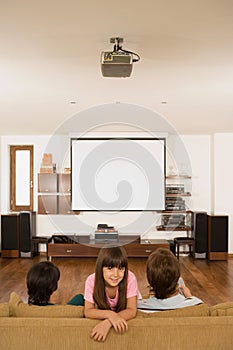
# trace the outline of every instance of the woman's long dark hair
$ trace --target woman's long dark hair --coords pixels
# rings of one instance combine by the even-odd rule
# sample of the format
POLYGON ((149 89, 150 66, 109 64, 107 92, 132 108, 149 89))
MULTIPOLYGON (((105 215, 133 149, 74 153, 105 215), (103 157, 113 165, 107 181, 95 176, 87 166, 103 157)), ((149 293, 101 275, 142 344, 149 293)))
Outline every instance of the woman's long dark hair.
POLYGON ((105 288, 105 281, 103 277, 103 267, 110 267, 125 268, 124 276, 122 280, 118 286, 118 290, 119 296, 115 311, 118 312, 125 309, 127 304, 127 290, 128 268, 128 262, 126 252, 124 248, 120 247, 110 247, 106 248, 102 248, 100 251, 96 263, 95 276, 94 295, 93 293, 94 300, 97 305, 99 309, 111 309, 107 302, 105 288))
POLYGON ((39 263, 32 266, 28 272, 26 280, 28 291, 28 304, 39 305, 45 305, 49 303, 50 298, 52 294, 57 288, 57 284, 60 277, 60 272, 57 266, 55 266, 52 262, 44 261, 39 263))

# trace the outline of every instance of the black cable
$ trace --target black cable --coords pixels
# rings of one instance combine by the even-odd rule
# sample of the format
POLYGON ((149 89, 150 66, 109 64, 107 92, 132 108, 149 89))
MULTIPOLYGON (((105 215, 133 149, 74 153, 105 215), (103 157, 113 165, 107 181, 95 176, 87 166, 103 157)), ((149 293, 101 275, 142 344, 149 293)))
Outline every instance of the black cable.
POLYGON ((140 56, 137 54, 131 51, 127 50, 121 48, 120 50, 126 53, 127 53, 137 56, 137 59, 133 58, 133 62, 138 62, 140 60, 140 56))

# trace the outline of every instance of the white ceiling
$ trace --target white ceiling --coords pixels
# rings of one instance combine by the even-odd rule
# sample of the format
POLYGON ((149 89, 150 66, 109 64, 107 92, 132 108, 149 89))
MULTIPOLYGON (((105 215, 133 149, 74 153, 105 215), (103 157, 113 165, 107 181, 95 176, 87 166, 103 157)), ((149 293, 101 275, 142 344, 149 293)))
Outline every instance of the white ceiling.
POLYGON ((66 120, 78 112, 94 106, 117 102, 139 105, 154 110, 163 116, 181 133, 197 133, 208 134, 216 132, 233 132, 233 0, 115 0, 39 0, 11 0, 1 1, 0 10, 0 101, 1 135, 38 134, 50 134, 66 120), (100 51, 113 49, 109 39, 116 36, 124 38, 123 48, 138 53, 142 59, 134 65, 131 78, 102 78, 100 67, 100 51))

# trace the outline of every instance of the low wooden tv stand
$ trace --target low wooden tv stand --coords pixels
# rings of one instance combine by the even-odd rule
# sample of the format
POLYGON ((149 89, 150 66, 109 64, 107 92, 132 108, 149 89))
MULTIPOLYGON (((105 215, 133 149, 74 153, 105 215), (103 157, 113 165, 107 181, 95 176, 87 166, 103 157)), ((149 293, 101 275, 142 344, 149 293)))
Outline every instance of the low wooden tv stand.
POLYGON ((115 244, 118 245, 123 245, 126 250, 128 257, 148 257, 152 251, 160 247, 166 248, 170 248, 169 242, 163 239, 141 240, 139 235, 120 235, 117 241, 106 240, 100 242, 96 240, 92 240, 89 236, 69 235, 53 235, 50 240, 50 242, 48 245, 48 257, 50 261, 54 257, 97 257, 101 247, 115 244))

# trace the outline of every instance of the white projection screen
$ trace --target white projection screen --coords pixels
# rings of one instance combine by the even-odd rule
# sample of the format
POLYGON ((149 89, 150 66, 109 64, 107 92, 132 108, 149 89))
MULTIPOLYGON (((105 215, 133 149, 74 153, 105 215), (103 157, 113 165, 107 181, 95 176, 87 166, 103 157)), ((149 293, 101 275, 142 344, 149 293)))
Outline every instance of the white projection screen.
POLYGON ((128 139, 114 138, 72 138, 71 143, 72 199, 72 210, 81 211, 147 211, 164 210, 165 204, 165 151, 166 147, 164 138, 132 138, 128 139))

